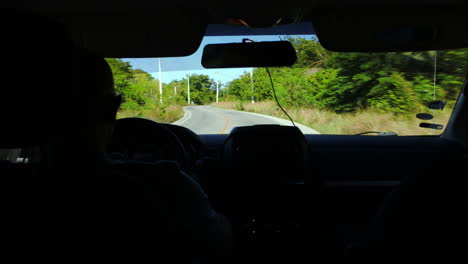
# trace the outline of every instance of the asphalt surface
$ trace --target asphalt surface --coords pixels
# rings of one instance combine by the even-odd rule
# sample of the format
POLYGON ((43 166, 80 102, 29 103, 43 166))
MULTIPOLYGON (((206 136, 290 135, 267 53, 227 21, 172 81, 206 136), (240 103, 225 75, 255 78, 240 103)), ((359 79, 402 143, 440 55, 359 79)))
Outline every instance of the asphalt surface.
MULTIPOLYGON (((246 126, 266 124, 282 125, 287 126, 292 126, 290 121, 278 118, 251 113, 230 110, 220 109, 208 106, 189 106, 184 108, 185 114, 182 119, 174 123, 175 125, 179 125, 189 129, 200 135, 208 135, 229 134, 233 128, 241 126, 246 126)), ((304 134, 318 134, 318 132, 305 126, 298 124, 298 126, 304 134)))

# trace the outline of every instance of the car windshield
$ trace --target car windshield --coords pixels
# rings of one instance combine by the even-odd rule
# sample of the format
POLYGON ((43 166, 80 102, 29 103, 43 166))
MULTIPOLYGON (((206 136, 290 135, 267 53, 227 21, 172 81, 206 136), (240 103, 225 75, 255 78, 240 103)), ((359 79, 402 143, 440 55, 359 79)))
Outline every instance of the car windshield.
POLYGON ((267 70, 263 68, 206 69, 200 64, 204 46, 208 44, 241 42, 246 38, 255 42, 285 40, 291 41, 297 52, 298 60, 292 67, 269 68, 279 102, 299 128, 306 134, 373 135, 438 135, 442 133, 452 113, 468 71, 468 49, 418 52, 359 53, 353 52, 341 53, 328 51, 322 47, 311 26, 301 24, 294 26, 279 26, 270 30, 228 26, 225 35, 219 34, 221 25, 211 25, 206 32, 215 30, 217 34, 209 34, 204 38, 198 51, 189 57, 171 58, 107 59, 113 71, 116 89, 124 98, 117 118, 139 117, 186 127, 198 134, 228 134, 234 127, 264 124, 293 125, 275 101, 273 89, 267 70), (235 36, 227 31, 237 29, 235 36))

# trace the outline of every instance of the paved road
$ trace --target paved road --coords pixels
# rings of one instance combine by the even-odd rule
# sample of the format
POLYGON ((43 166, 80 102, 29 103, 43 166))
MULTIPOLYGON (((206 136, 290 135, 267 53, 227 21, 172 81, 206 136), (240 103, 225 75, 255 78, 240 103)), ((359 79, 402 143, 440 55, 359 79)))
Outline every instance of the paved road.
MULTIPOLYGON (((184 108, 185 112, 185 117, 173 124, 176 124, 188 128, 200 135, 229 134, 232 129, 239 126, 247 126, 263 124, 271 124, 291 126, 291 122, 283 119, 251 113, 229 110, 220 109, 208 106, 190 106, 184 108)), ((304 134, 318 134, 318 132, 310 128, 298 124, 298 126, 304 134)))

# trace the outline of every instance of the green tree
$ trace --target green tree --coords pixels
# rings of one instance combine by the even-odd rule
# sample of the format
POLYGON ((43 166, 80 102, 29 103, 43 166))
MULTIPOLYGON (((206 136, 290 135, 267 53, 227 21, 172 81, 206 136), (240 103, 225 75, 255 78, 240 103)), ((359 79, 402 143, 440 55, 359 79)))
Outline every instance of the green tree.
MULTIPOLYGON (((298 53, 298 60, 293 68, 274 68, 270 69, 279 99, 284 106, 295 107, 316 107, 337 112, 351 112, 371 108, 382 111, 400 114, 410 113, 420 109, 422 105, 426 105, 434 99, 434 73, 437 65, 436 91, 435 98, 441 100, 456 101, 468 70, 468 49, 457 50, 437 51, 369 53, 347 52, 330 52, 324 49, 316 39, 308 40, 304 38, 288 38, 298 53)), ((229 96, 235 100, 248 101, 253 97, 257 101, 272 100, 271 85, 268 75, 264 69, 254 69, 254 90, 252 86, 250 76, 247 72, 229 83, 226 88, 229 96)))
POLYGON ((350 112, 354 110, 357 102, 353 100, 355 98, 352 95, 354 86, 347 84, 346 77, 340 76, 340 70, 338 69, 329 68, 320 71, 308 77, 308 89, 303 93, 308 99, 308 103, 310 106, 317 107, 321 109, 330 110, 338 112, 350 112))
POLYGON ((132 82, 134 78, 131 65, 127 62, 120 59, 110 58, 105 59, 109 65, 111 69, 113 74, 114 82, 115 89, 117 93, 123 95, 125 100, 126 95, 131 93, 132 82))
POLYGON ((293 45, 296 50, 298 60, 294 66, 300 68, 321 68, 325 66, 331 56, 331 52, 322 47, 317 39, 312 40, 308 40, 301 37, 295 38, 290 38, 286 39, 293 45))
POLYGON ((211 79, 210 79, 208 75, 200 75, 194 74, 190 76, 190 80, 191 98, 192 102, 199 105, 208 104, 215 100, 215 88, 216 90, 215 82, 211 79))
MULTIPOLYGON (((192 102, 199 105, 208 104, 215 100, 216 92, 216 84, 214 80, 210 79, 208 75, 203 75, 193 74, 188 76, 190 79, 190 97, 192 102)), ((167 92, 165 93, 171 96, 174 95, 170 100, 180 103, 187 103, 187 98, 188 78, 184 78, 184 79, 171 82, 167 87, 167 92), (177 91, 177 95, 174 94, 174 87, 178 87, 177 91)))
POLYGON ((250 79, 250 75, 246 73, 243 74, 243 75, 227 84, 227 88, 228 94, 232 97, 233 97, 237 100, 245 101, 250 99, 248 98, 251 97, 251 90, 246 87, 250 87, 251 83, 250 79))
POLYGON ((432 100, 433 102, 434 98, 439 99, 446 98, 446 94, 443 88, 442 90, 440 84, 435 87, 436 94, 434 96, 434 81, 424 77, 425 76, 416 76, 413 81, 413 85, 412 85, 415 93, 418 99, 423 105, 428 105, 432 100))
POLYGON ((376 109, 386 112, 390 112, 400 114, 411 112, 416 110, 417 106, 414 93, 411 82, 407 81, 401 73, 394 72, 389 75, 385 72, 383 72, 381 77, 377 79, 378 83, 369 91, 367 100, 370 107, 376 109))
POLYGON ((127 96, 130 96, 134 100, 140 103, 140 105, 144 105, 149 103, 153 103, 159 101, 159 81, 155 80, 150 74, 139 69, 133 70, 132 71, 134 77, 132 81, 131 93, 127 93, 127 96))

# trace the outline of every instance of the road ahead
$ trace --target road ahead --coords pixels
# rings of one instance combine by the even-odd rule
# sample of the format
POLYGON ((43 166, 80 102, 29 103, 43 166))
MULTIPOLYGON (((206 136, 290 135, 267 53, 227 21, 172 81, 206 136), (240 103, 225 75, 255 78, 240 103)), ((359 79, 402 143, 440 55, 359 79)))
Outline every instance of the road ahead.
MULTIPOLYGON (((202 135, 229 134, 234 127, 243 126, 247 126, 263 124, 271 124, 291 126, 291 122, 283 119, 251 113, 229 110, 220 109, 208 106, 190 106, 184 108, 185 112, 185 117, 173 124, 182 126, 192 130, 196 133, 202 135)), ((318 134, 315 130, 298 124, 298 126, 304 134, 318 134)))

